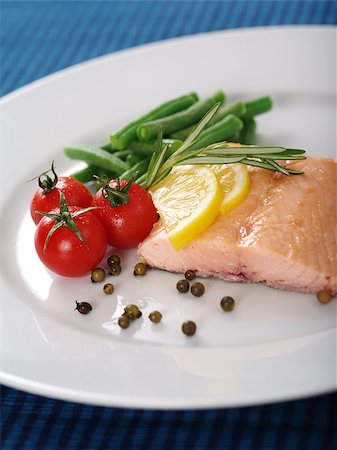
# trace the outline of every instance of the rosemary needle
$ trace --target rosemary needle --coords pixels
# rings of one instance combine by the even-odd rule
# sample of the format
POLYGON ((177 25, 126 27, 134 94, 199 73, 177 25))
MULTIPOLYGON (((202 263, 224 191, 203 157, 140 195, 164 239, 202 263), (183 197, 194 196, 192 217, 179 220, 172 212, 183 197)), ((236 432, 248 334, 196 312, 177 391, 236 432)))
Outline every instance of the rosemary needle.
POLYGON ((277 160, 300 160, 307 159, 303 155, 306 151, 298 149, 291 149, 280 146, 234 145, 226 141, 216 143, 196 149, 191 147, 196 141, 199 135, 213 117, 221 104, 217 102, 201 120, 179 148, 169 155, 167 145, 163 144, 162 134, 160 132, 157 140, 156 147, 151 159, 146 176, 146 181, 145 185, 147 189, 156 184, 168 175, 174 166, 178 165, 195 164, 221 164, 240 163, 269 170, 280 172, 286 175, 295 174, 301 174, 304 172, 289 169, 278 164, 277 160))

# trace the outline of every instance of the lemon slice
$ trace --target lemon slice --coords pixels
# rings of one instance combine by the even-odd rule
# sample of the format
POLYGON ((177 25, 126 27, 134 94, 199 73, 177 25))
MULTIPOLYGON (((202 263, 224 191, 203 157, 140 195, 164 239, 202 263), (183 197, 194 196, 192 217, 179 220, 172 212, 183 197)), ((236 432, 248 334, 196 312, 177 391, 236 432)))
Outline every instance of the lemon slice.
POLYGON ((246 165, 237 163, 239 164, 214 165, 208 166, 215 174, 219 181, 223 189, 224 197, 220 209, 220 214, 226 214, 238 206, 246 197, 250 189, 250 176, 246 165))
POLYGON ((169 239, 175 249, 178 250, 186 246, 210 226, 217 216, 223 200, 223 190, 216 176, 212 170, 205 166, 190 165, 186 166, 178 166, 174 167, 167 177, 153 187, 150 191, 154 203, 163 219, 165 228, 169 239))

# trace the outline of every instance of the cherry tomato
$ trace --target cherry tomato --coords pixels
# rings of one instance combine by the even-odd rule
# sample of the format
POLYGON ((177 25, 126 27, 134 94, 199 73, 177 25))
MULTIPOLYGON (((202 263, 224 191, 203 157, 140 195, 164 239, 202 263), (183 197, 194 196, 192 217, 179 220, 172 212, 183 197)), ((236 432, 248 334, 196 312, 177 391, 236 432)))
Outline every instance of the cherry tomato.
MULTIPOLYGON (((72 219, 86 245, 80 239, 74 231, 65 225, 61 226, 55 230, 46 244, 48 234, 52 228, 56 223, 54 219, 44 215, 37 225, 35 235, 35 246, 38 256, 47 268, 56 273, 63 276, 72 277, 81 276, 90 271, 99 264, 104 256, 107 245, 107 237, 103 226, 91 210, 80 214, 72 219)), ((68 210, 70 215, 83 208, 70 206, 68 210)), ((60 214, 60 208, 50 211, 50 214, 60 214)))
MULTIPOLYGON (((92 206, 101 208, 92 211, 97 216, 104 226, 107 234, 108 244, 117 248, 130 248, 135 247, 148 236, 154 224, 158 219, 158 215, 150 195, 146 190, 136 183, 132 182, 130 189, 127 190, 129 197, 128 203, 113 207, 110 204, 106 194, 106 188, 101 188, 95 195, 92 202, 92 206)), ((112 179, 106 187, 118 192, 118 182, 112 179)), ((124 190, 128 182, 124 180, 120 180, 120 190, 124 190)))
POLYGON ((48 212, 59 207, 60 201, 60 196, 59 191, 63 192, 65 196, 68 205, 84 207, 90 206, 92 199, 92 195, 85 185, 75 178, 69 177, 57 177, 52 164, 51 172, 52 171, 54 175, 53 181, 47 174, 47 172, 39 176, 39 187, 34 194, 30 204, 30 210, 32 218, 37 225, 43 216, 35 212, 40 211, 48 212))

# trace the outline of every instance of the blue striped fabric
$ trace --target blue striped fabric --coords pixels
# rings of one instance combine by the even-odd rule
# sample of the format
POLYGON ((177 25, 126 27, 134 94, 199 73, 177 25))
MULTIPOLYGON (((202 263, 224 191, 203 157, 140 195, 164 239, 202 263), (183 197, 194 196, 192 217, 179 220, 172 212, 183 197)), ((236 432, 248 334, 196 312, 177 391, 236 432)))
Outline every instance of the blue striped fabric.
POLYGON ((4 387, 2 391, 2 449, 36 450, 41 449, 181 449, 282 449, 328 450, 336 448, 335 417, 336 395, 326 395, 308 399, 254 407, 196 411, 173 411, 137 410, 97 407, 58 401, 20 392, 4 387))
MULTIPOLYGON (((0 95, 4 95, 34 80, 82 61, 130 47, 183 35, 233 28, 298 24, 337 24, 336 1, 283 0, 173 1, 4 1, 0 3, 0 95)), ((254 407, 196 411, 166 411, 105 408, 59 401, 29 394, 3 386, 1 409, 1 449, 70 449, 318 449, 327 450, 336 448, 336 395, 332 394, 301 400, 254 407)))
POLYGON ((69 66, 104 54, 146 43, 189 34, 233 28, 274 25, 305 24, 337 24, 336 1, 328 1, 247 0, 229 1, 92 1, 1 1, 0 27, 1 39, 1 71, 0 96, 8 93, 15 89, 41 77, 69 66))

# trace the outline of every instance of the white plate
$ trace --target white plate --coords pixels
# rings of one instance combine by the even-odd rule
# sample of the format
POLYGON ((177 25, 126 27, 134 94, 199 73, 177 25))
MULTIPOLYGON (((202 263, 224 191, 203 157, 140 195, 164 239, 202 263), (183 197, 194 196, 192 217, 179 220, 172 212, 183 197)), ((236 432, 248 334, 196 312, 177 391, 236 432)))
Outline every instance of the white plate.
POLYGON ((75 166, 62 155, 63 146, 70 143, 97 144, 126 122, 165 100, 195 89, 203 97, 223 87, 231 101, 271 94, 274 100, 274 111, 258 118, 259 142, 304 148, 313 155, 335 156, 335 28, 290 27, 221 32, 173 40, 119 53, 68 69, 17 91, 3 99, 1 104, 2 194, 1 225, 2 246, 1 253, 1 381, 5 384, 32 392, 63 399, 114 406, 169 408, 196 408, 254 404, 299 397, 331 391, 336 385, 335 333, 336 329, 335 301, 323 307, 311 295, 278 291, 267 287, 228 283, 217 280, 205 280, 207 293, 200 299, 179 295, 176 290, 177 275, 152 271, 144 278, 133 278, 132 270, 137 258, 135 251, 121 253, 123 260, 123 274, 115 280, 116 292, 109 297, 101 293, 101 286, 92 284, 88 278, 66 279, 50 274, 36 258, 33 246, 34 228, 27 207, 36 184, 24 182, 47 168, 54 158, 59 172, 65 173, 75 166), (120 330, 115 321, 126 303, 140 304, 144 316, 126 330, 120 330), (179 327, 184 319, 193 319, 198 325, 197 334, 190 339, 183 335, 179 327), (238 304, 234 312, 226 314, 220 310, 219 301, 223 295, 232 295, 238 304), (87 317, 74 312, 75 300, 89 300, 95 308, 87 317), (146 315, 156 308, 163 313, 163 323, 152 325, 146 315))

